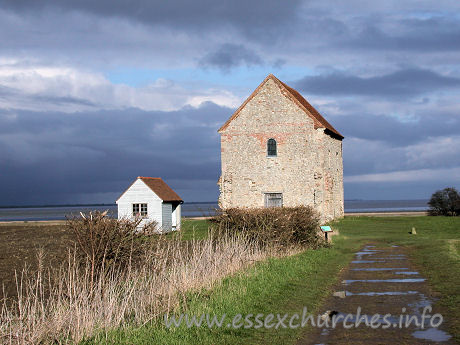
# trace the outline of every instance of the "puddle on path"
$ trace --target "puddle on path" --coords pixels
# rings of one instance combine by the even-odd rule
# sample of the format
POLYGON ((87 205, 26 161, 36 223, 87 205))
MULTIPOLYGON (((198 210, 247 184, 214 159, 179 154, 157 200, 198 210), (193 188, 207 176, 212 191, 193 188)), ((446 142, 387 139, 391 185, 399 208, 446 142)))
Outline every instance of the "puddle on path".
POLYGON ((380 260, 386 260, 384 261, 391 260, 404 260, 407 258, 405 257, 376 257, 371 259, 380 260))
MULTIPOLYGON (((338 314, 334 316, 336 322, 336 326, 343 323, 346 319, 347 325, 353 324, 357 328, 359 324, 366 325, 377 324, 381 327, 386 325, 392 328, 405 327, 399 317, 389 315, 380 315, 377 318, 376 315, 358 314, 347 314, 339 312, 338 314)), ((412 333, 412 336, 416 338, 421 339, 438 342, 443 342, 448 340, 452 337, 450 334, 437 328, 429 328, 425 330, 418 330, 412 333)), ((329 335, 332 328, 323 328, 320 336, 325 336, 329 335)), ((331 326, 334 321, 330 318, 331 326)))
POLYGON ((385 324, 391 323, 392 326, 399 325, 399 318, 394 316, 388 315, 377 315, 380 317, 376 317, 377 314, 373 315, 361 314, 347 314, 339 312, 335 317, 337 321, 337 325, 343 323, 345 317, 348 324, 352 323, 356 325, 357 324, 361 324, 364 326, 371 323, 372 319, 374 324, 384 325, 385 324))
POLYGON ((448 333, 441 330, 437 328, 430 328, 426 330, 419 330, 412 333, 412 336, 416 338, 421 339, 438 342, 448 341, 452 337, 448 333))
POLYGON ((374 251, 368 250, 370 251, 363 251, 365 250, 358 252, 355 253, 356 256, 367 255, 372 255, 380 251, 374 251))
POLYGON ((378 260, 380 261, 374 260, 353 260, 355 261, 350 262, 355 264, 366 263, 383 263, 387 261, 383 260, 378 260))
POLYGON ((341 295, 348 296, 393 296, 412 295, 420 293, 417 291, 396 291, 376 292, 366 292, 354 293, 347 291, 337 291, 339 292, 334 292, 333 296, 341 297, 341 295))
POLYGON ((358 260, 362 260, 365 255, 369 256, 374 255, 382 255, 381 251, 379 250, 373 250, 364 248, 364 249, 360 251, 355 253, 356 259, 358 260))
POLYGON ((383 279, 355 280, 343 280, 342 283, 346 285, 348 285, 356 282, 375 283, 416 283, 423 282, 426 280, 423 278, 404 278, 402 279, 383 279))
MULTIPOLYGON (((350 270, 357 271, 385 271, 396 270, 400 271, 402 270, 406 270, 409 268, 354 268, 350 270)), ((401 274, 404 272, 399 272, 396 274, 401 274)))
POLYGON ((394 272, 395 274, 404 275, 419 275, 419 272, 413 271, 402 271, 400 272, 394 272))
POLYGON ((424 308, 429 306, 431 307, 433 303, 433 301, 429 299, 423 294, 422 295, 421 293, 420 298, 417 302, 409 304, 410 308, 411 307, 420 315, 424 308))

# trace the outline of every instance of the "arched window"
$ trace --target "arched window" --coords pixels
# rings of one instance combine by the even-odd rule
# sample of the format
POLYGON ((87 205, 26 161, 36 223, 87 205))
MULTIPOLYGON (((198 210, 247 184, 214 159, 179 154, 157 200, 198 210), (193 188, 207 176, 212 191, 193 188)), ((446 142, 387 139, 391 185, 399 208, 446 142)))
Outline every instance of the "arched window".
POLYGON ((272 138, 267 141, 267 156, 277 156, 277 144, 275 139, 272 138))

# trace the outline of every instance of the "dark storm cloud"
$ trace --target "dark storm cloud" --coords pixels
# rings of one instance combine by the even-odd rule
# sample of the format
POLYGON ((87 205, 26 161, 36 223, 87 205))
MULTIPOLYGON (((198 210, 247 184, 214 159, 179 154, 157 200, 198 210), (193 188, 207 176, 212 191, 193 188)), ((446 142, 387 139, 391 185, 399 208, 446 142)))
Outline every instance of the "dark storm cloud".
MULTIPOLYGON (((40 110, 42 104, 46 104, 47 107, 54 106, 65 108, 69 108, 73 106, 78 106, 93 110, 98 108, 97 104, 89 100, 81 98, 69 96, 63 96, 53 95, 51 92, 49 95, 31 94, 25 94, 17 88, 12 88, 0 85, 0 101, 4 101, 5 103, 10 105, 13 104, 18 105, 23 107, 27 105, 31 108, 37 108, 40 110)), ((2 109, 0 109, 0 117, 1 115, 2 109)))
POLYGON ((51 104, 60 106, 79 105, 96 108, 97 105, 95 103, 88 100, 74 97, 49 96, 31 95, 27 97, 29 101, 38 102, 43 102, 47 104, 51 104))
POLYGON ((363 24, 362 30, 355 36, 350 39, 345 40, 343 43, 355 49, 361 49, 384 50, 411 51, 423 53, 429 52, 452 51, 460 51, 460 28, 458 24, 458 19, 453 16, 438 16, 425 19, 410 19, 406 18, 402 21, 393 21, 398 27, 397 32, 389 32, 383 28, 378 26, 372 22, 372 18, 369 18, 368 23, 363 24))
POLYGON ((410 97, 426 93, 435 93, 441 90, 447 89, 460 88, 460 78, 454 77, 444 76, 432 71, 426 69, 410 68, 400 70, 389 74, 371 77, 361 77, 348 74, 341 72, 335 72, 323 75, 307 76, 295 83, 296 87, 302 91, 314 94, 328 95, 332 96, 337 95, 361 95, 365 96, 401 98, 410 97))
POLYGON ((275 28, 292 21, 301 3, 300 0, 289 1, 289 5, 277 0, 265 0, 247 1, 241 0, 227 1, 201 0, 193 1, 183 0, 179 1, 149 0, 137 0, 133 1, 117 0, 83 0, 79 1, 65 0, 47 0, 43 1, 27 0, 5 0, 0 2, 3 8, 21 12, 34 12, 38 10, 51 10, 55 9, 67 11, 72 10, 80 11, 103 17, 118 17, 141 22, 151 25, 164 25, 179 28, 197 28, 223 26, 230 25, 249 32, 258 32, 258 26, 263 26, 265 30, 270 30, 270 27, 275 28))
POLYGON ((383 142, 392 147, 399 147, 416 144, 424 141, 429 137, 448 137, 460 134, 460 118, 456 112, 436 111, 435 107, 428 110, 420 113, 418 118, 407 121, 402 120, 393 115, 387 114, 376 114, 362 113, 346 114, 342 113, 341 116, 328 116, 329 121, 334 124, 335 128, 340 128, 341 133, 346 137, 352 137, 383 142))
MULTIPOLYGON (((1 197, 0 204, 25 204, 40 200, 44 203, 57 202, 69 202, 75 194, 116 193, 122 191, 132 179, 140 175, 151 176, 161 176, 168 180, 182 180, 193 185, 193 181, 209 181, 206 186, 208 190, 201 192, 212 196, 211 200, 217 197, 216 183, 219 176, 219 157, 220 147, 217 129, 231 114, 232 110, 208 103, 197 109, 189 108, 171 112, 147 112, 136 109, 69 114, 57 113, 37 113, 28 111, 0 112, 0 152, 2 159, 2 178, 0 182, 1 197)), ((192 194, 200 200, 200 191, 195 189, 192 194)))
MULTIPOLYGON (((321 95, 321 102, 339 116, 323 114, 344 136, 344 163, 346 176, 420 169, 452 168, 459 165, 460 121, 456 99, 460 87, 459 60, 460 45, 459 6, 452 2, 393 1, 389 2, 335 1, 186 1, 136 0, 132 1, 0 0, 0 74, 8 83, 0 86, 0 155, 1 161, 0 204, 71 202, 76 194, 118 193, 137 175, 162 176, 190 192, 188 201, 216 199, 219 168, 219 139, 216 130, 233 111, 209 103, 199 109, 190 108, 169 112, 132 109, 107 111, 97 109, 117 109, 126 104, 161 106, 140 88, 129 88, 133 96, 119 103, 110 81, 112 71, 138 69, 155 70, 155 77, 191 84, 201 92, 214 87, 239 97, 260 81, 257 70, 273 65, 279 70, 280 77, 292 80, 325 66, 334 66, 335 72, 306 77, 291 85, 306 95, 321 95), (58 76, 49 85, 46 73, 29 79, 20 77, 39 67, 68 67, 73 71, 85 70, 97 80, 107 78, 100 87, 80 80, 70 83, 58 76), (249 66, 248 74, 236 73, 227 79, 214 73, 182 74, 181 69, 192 69, 216 68, 226 72, 237 70, 238 66, 249 66), (92 93, 64 91, 94 87, 92 93), (62 109, 65 113, 44 111, 62 109), (361 71, 356 74, 336 71, 361 71), (426 105, 417 102, 426 97, 426 105), (36 112, 15 109, 37 109, 36 112)), ((355 183, 346 192, 346 197, 390 198, 409 184, 365 184, 363 189, 355 183), (349 194, 352 188, 358 191, 356 195, 349 194)), ((180 96, 174 89, 164 91, 167 99, 171 93, 179 98, 168 109, 174 108, 188 98, 179 87, 180 96)), ((135 73, 122 78, 116 82, 137 85, 135 73)), ((426 191, 433 187, 410 184, 414 190, 426 191)))
POLYGON ((199 65, 203 67, 215 67, 227 72, 231 69, 238 66, 242 65, 251 66, 258 65, 262 65, 263 61, 261 57, 253 51, 248 49, 244 45, 228 44, 223 44, 214 51, 207 54, 199 61, 199 65))
POLYGON ((355 3, 345 6, 329 1, 297 1, 281 2, 276 0, 262 1, 159 1, 138 0, 131 2, 123 0, 79 1, 46 0, 42 1, 24 0, 0 0, 0 38, 4 52, 19 55, 26 59, 36 55, 45 61, 55 58, 91 66, 122 61, 126 64, 144 65, 159 64, 169 67, 173 64, 193 65, 200 58, 209 64, 203 63, 198 67, 219 66, 239 61, 241 65, 258 65, 257 57, 270 65, 277 66, 276 60, 301 65, 307 63, 309 67, 327 62, 337 64, 360 60, 371 61, 375 64, 392 65, 400 60, 411 61, 415 59, 422 65, 431 59, 430 53, 460 51, 460 32, 454 6, 439 6, 444 15, 428 14, 426 19, 415 19, 411 14, 419 9, 416 4, 396 4, 392 7, 365 6, 355 3), (258 54, 251 54, 245 59, 228 59, 228 50, 224 51, 223 42, 246 47, 251 53, 254 46, 258 54), (389 53, 401 55, 395 61, 388 61, 389 53))
POLYGON ((361 183, 363 184, 345 182, 344 187, 346 199, 350 200, 363 198, 363 196, 368 200, 394 200, 396 195, 401 200, 406 200, 423 199, 428 200, 434 191, 444 189, 448 185, 455 186, 459 181, 454 179, 449 181, 407 181, 403 183, 399 182, 361 183), (398 190, 398 194, 394 192, 398 190))
MULTIPOLYGON (((85 195, 86 202, 94 200, 94 195, 112 192, 113 197, 103 197, 103 202, 111 202, 137 175, 161 176, 174 185, 188 201, 201 200, 214 200, 217 196, 216 182, 219 175, 220 138, 215 130, 231 115, 232 110, 209 103, 197 109, 189 107, 177 111, 167 112, 132 109, 113 111, 83 112, 72 114, 54 112, 42 113, 28 111, 4 110, 0 111, 0 155, 2 159, 2 178, 0 182, 1 197, 0 205, 13 204, 75 203, 76 195, 85 195)), ((446 151, 446 145, 432 145, 432 141, 456 136, 460 131, 460 122, 454 113, 436 113, 428 108, 417 121, 406 123, 388 115, 358 115, 326 116, 346 137, 344 144, 344 171, 347 176, 354 175, 429 168, 445 168, 456 167, 460 159, 459 151, 446 151), (429 156, 418 158, 420 152, 429 156)), ((453 145, 459 142, 458 136, 453 145)))
MULTIPOLYGON (((344 161, 344 172, 345 176, 350 176, 368 174, 376 174, 389 173, 397 171, 404 172, 425 169, 430 169, 434 170, 443 169, 452 169, 460 167, 460 151, 455 149, 460 143, 459 136, 447 138, 428 138, 422 143, 404 147, 393 147, 388 142, 376 140, 367 140, 355 138, 349 138, 343 143, 344 161)), ((454 178, 460 178, 460 175, 454 178)))

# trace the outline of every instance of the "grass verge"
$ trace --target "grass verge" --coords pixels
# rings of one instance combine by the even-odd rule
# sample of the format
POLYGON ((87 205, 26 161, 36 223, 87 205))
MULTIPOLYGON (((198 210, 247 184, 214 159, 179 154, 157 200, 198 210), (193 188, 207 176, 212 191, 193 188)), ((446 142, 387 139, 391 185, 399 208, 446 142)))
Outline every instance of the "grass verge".
MULTIPOLYGON (((347 265, 356 249, 369 242, 380 242, 408 247, 411 258, 428 281, 431 288, 440 298, 438 302, 444 310, 451 334, 460 342, 460 293, 457 280, 460 275, 459 251, 460 247, 460 217, 348 217, 332 224, 340 230, 340 236, 335 236, 333 248, 304 252, 290 257, 272 258, 255 264, 244 270, 216 280, 210 289, 193 290, 189 289, 175 313, 186 312, 193 316, 204 312, 220 316, 226 314, 229 321, 235 314, 264 313, 299 313, 305 305, 315 315, 324 298, 331 293, 330 288, 336 281, 341 268, 347 265), (408 234, 413 226, 417 229, 417 235, 408 234)), ((189 329, 184 326, 174 329, 166 329, 161 318, 141 326, 128 326, 122 329, 116 329, 85 340, 84 344, 149 344, 153 343, 168 344, 241 344, 245 343, 264 344, 294 343, 305 329, 288 330, 284 329, 239 329, 196 327, 189 329)), ((207 238, 209 224, 204 220, 184 220, 181 233, 168 234, 169 237, 181 236, 184 240, 207 238)), ((184 277, 190 277, 190 262, 187 258, 184 262, 184 277)), ((197 276, 204 277, 209 276, 210 269, 203 269, 197 276)), ((151 279, 153 271, 148 271, 144 279, 151 279)), ((197 258, 197 267, 202 267, 202 259, 197 258)), ((215 266, 221 268, 222 262, 217 260, 215 266)), ((202 252, 211 253, 210 257, 216 259, 209 249, 202 252)), ((93 304, 90 309, 98 309, 93 304)), ((154 294, 159 291, 155 287, 154 294)), ((165 287, 171 286, 170 281, 165 287)))
MULTIPOLYGON (((460 321, 459 294, 457 279, 460 275, 459 248, 460 230, 460 218, 420 216, 422 217, 347 217, 331 224, 340 230, 340 236, 334 237, 334 248, 303 252, 292 257, 272 258, 225 279, 211 290, 191 291, 177 313, 186 312, 190 315, 199 315, 203 313, 220 316, 226 314, 225 320, 231 320, 234 315, 239 314, 300 313, 304 305, 315 315, 325 297, 329 295, 331 286, 336 282, 340 269, 348 264, 356 249, 369 242, 379 242, 398 245, 407 247, 413 261, 428 280, 431 289, 440 296, 439 304, 447 315, 449 330, 456 340, 459 340, 460 321), (410 235, 411 227, 416 227, 417 235, 410 235)), ((209 329, 205 326, 189 328, 184 326, 168 329, 164 325, 163 319, 138 328, 118 329, 87 341, 86 344, 146 344, 150 343, 167 344, 280 344, 294 344, 305 329, 231 329, 226 327, 209 329)))
POLYGON ((295 330, 282 328, 234 329, 226 327, 236 314, 265 314, 302 313, 303 307, 307 307, 310 312, 317 311, 324 297, 328 295, 330 286, 336 281, 337 271, 349 261, 357 247, 347 242, 337 248, 306 251, 290 257, 280 258, 271 258, 264 262, 258 263, 246 270, 225 279, 211 290, 189 292, 186 303, 182 303, 176 315, 184 311, 190 315, 199 315, 206 313, 220 317, 225 314, 224 327, 210 329, 206 326, 188 328, 184 325, 177 328, 167 328, 162 320, 137 328, 119 329, 84 342, 84 344, 197 344, 245 344, 249 343, 274 344, 295 342, 303 330, 299 328, 295 330))

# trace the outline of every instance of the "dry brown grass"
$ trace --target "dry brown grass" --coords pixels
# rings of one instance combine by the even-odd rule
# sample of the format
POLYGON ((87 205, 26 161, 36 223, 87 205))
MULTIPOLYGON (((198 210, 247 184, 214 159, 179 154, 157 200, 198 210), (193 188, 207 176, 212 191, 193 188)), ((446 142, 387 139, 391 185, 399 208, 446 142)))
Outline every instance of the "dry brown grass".
MULTIPOLYGON (((13 303, 4 302, 0 315, 0 342, 10 344, 64 344, 79 341, 100 331, 128 325, 141 325, 176 308, 181 300, 185 301, 185 292, 193 289, 210 288, 222 278, 236 272, 253 263, 276 253, 267 249, 262 250, 251 241, 243 238, 232 238, 227 236, 183 243, 180 239, 167 240, 161 236, 144 251, 141 264, 130 264, 126 266, 115 266, 101 274, 94 276, 90 259, 82 266, 74 249, 69 251, 67 262, 56 268, 43 268, 41 264, 36 272, 24 271, 17 275, 17 300, 13 303)), ((43 252, 39 257, 39 262, 43 262, 43 252)))

